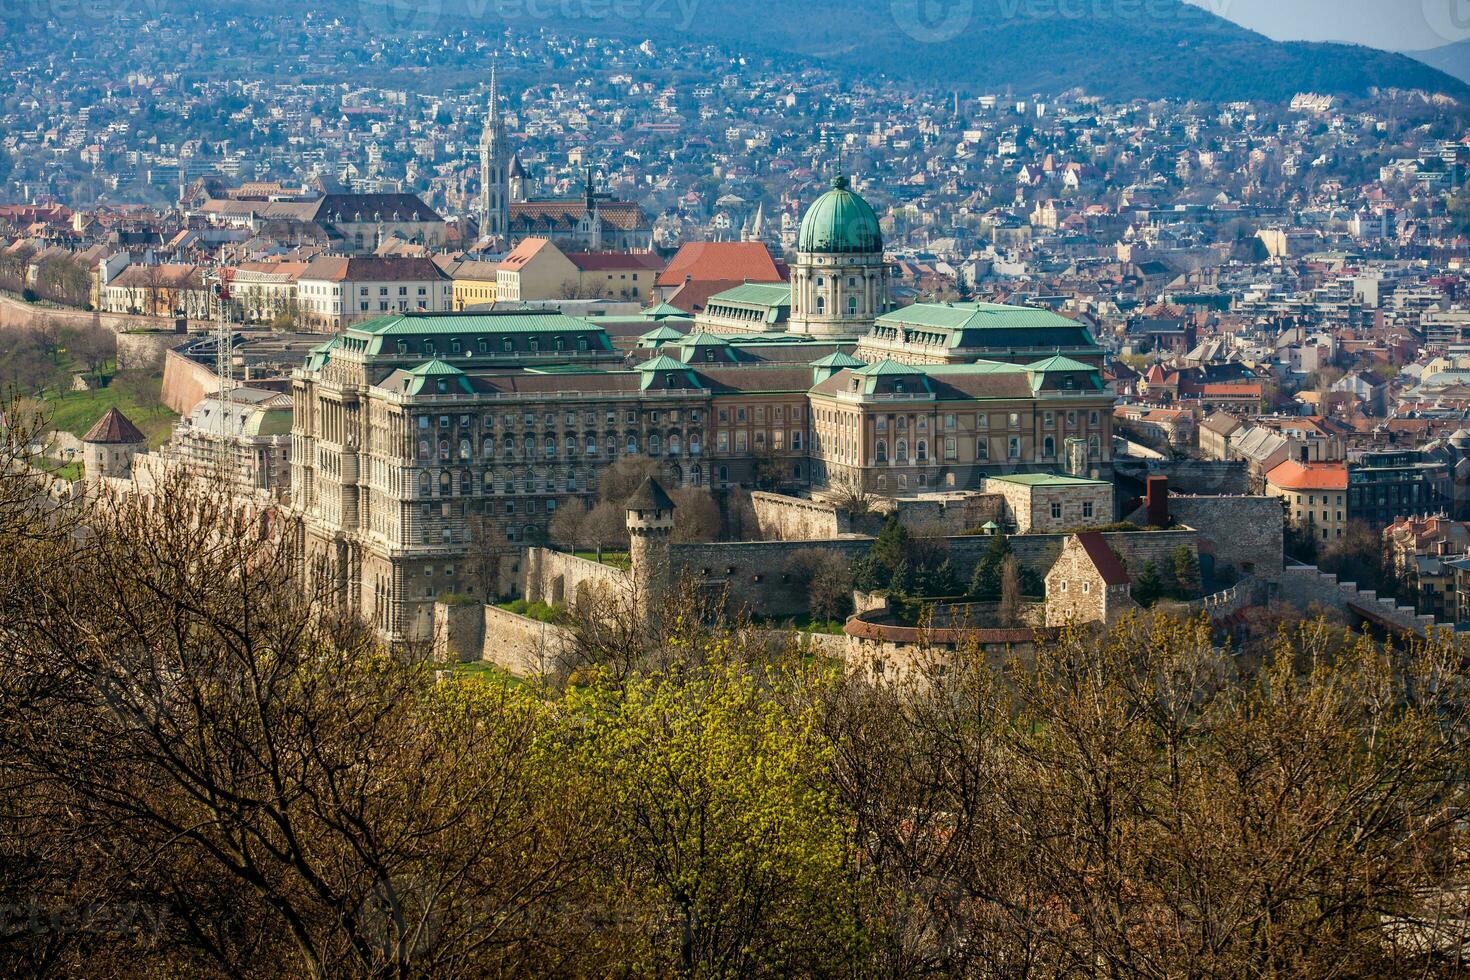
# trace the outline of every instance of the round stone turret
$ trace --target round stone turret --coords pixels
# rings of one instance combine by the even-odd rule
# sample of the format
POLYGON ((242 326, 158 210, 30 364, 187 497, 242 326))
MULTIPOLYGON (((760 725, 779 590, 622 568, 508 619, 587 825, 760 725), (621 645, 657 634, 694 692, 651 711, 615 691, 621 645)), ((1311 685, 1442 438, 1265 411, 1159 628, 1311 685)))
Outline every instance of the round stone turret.
POLYGON ((626 523, 630 538, 630 575, 646 611, 651 610, 653 604, 666 590, 670 578, 669 546, 674 528, 674 503, 662 486, 650 475, 626 502, 626 523))
POLYGON ((90 483, 106 478, 131 479, 134 457, 147 449, 147 439, 141 432, 121 411, 114 407, 108 410, 82 438, 85 477, 90 483))

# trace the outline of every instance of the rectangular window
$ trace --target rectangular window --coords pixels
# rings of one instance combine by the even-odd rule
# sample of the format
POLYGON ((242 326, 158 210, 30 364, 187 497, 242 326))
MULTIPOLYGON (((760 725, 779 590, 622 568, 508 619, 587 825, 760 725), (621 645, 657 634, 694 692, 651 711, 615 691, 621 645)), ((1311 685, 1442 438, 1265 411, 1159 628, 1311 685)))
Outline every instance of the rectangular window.
POLYGON ((957 448, 957 440, 953 437, 946 437, 944 445, 944 455, 946 460, 956 460, 958 455, 957 448))
POLYGON ((1082 505, 1082 513, 1084 518, 1092 518, 1094 515, 1094 506, 1092 502, 1084 502, 1082 505))
POLYGON ((1013 459, 1019 459, 1021 456, 1021 441, 1019 437, 1008 437, 1008 458, 1013 459))

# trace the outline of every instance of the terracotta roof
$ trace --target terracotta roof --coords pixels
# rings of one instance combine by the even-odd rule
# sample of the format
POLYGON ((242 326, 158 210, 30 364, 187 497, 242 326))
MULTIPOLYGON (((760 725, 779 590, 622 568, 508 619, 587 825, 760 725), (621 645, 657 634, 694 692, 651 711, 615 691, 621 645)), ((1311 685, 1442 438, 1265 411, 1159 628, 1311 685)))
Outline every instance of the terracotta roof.
POLYGON ((656 253, 582 252, 567 252, 565 256, 581 271, 643 271, 662 270, 664 263, 656 253))
POLYGON ((657 281, 659 286, 678 286, 687 280, 717 280, 738 285, 743 282, 777 283, 787 280, 787 269, 773 258, 764 245, 758 242, 691 242, 682 246, 669 262, 657 281))
POLYGON ((1123 565, 1108 545, 1100 532, 1079 532, 1075 537, 1106 584, 1111 585, 1126 585, 1131 583, 1131 579, 1123 565))
POLYGON ((1281 489, 1294 491, 1313 490, 1346 490, 1348 483, 1347 467, 1341 463, 1310 463, 1304 464, 1293 461, 1285 461, 1269 471, 1266 477, 1268 483, 1281 489))
POLYGON ((136 426, 117 408, 113 407, 108 410, 86 433, 82 441, 88 443, 128 445, 146 442, 146 438, 136 426))
POLYGON ((300 275, 300 279, 336 281, 391 282, 415 282, 448 280, 449 276, 431 259, 416 257, 387 257, 381 256, 341 257, 323 256, 314 259, 300 275))

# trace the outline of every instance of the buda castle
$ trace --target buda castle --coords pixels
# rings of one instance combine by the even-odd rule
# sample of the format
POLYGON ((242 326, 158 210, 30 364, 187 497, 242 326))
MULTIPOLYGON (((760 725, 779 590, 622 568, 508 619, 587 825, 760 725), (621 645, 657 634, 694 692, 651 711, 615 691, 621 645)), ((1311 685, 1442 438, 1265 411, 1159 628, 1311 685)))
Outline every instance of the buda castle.
MULTIPOLYGON (((331 581, 347 602, 391 637, 419 637, 430 632, 436 595, 504 596, 513 592, 526 546, 544 542, 559 510, 593 506, 603 472, 622 456, 652 457, 668 487, 759 488, 813 494, 856 487, 882 496, 978 488, 987 477, 1019 473, 1111 476, 1113 395, 1100 376, 1102 352, 1084 326, 1048 311, 975 303, 920 304, 892 310, 880 225, 876 213, 841 174, 804 215, 789 283, 744 283, 713 297, 698 318, 664 303, 632 315, 571 316, 555 310, 499 309, 481 313, 402 312, 352 325, 317 348, 293 378, 292 500, 310 573, 331 581)), ((482 229, 516 238, 528 213, 498 178, 511 176, 496 110, 489 125, 482 229)), ((602 211, 591 196, 579 221, 602 211)))

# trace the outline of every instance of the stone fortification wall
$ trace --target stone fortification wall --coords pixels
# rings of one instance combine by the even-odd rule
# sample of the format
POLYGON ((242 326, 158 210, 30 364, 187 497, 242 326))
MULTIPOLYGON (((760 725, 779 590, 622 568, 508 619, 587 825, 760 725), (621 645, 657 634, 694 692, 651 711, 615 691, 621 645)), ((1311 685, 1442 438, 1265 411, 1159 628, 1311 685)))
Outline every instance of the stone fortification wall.
POLYGON ((1248 469, 1243 461, 1191 460, 1134 461, 1115 460, 1115 473, 1125 482, 1142 485, 1148 475, 1162 475, 1168 478, 1171 492, 1212 496, 1231 495, 1244 495, 1250 493, 1248 469))
POLYGON ((880 498, 875 500, 873 512, 858 518, 830 503, 767 492, 756 492, 751 495, 762 539, 770 541, 826 541, 849 535, 875 535, 890 515, 912 530, 932 535, 960 535, 990 522, 1001 523, 1005 517, 1005 499, 994 493, 954 493, 902 499, 880 498))
POLYGON ((1425 635, 1436 625, 1434 616, 1418 615, 1412 607, 1399 605, 1394 597, 1379 597, 1375 590, 1360 590, 1355 583, 1338 581, 1337 575, 1322 572, 1314 566, 1292 566, 1286 568, 1281 577, 1280 598, 1304 610, 1315 604, 1342 612, 1350 618, 1359 614, 1358 610, 1369 611, 1398 630, 1425 635))
MULTIPOLYGON (((119 334, 131 331, 171 331, 175 329, 176 319, 103 312, 90 312, 73 308, 32 305, 10 296, 0 296, 0 327, 34 327, 46 319, 63 328, 84 328, 95 324, 119 334)), ((213 324, 205 321, 188 320, 185 328, 190 331, 213 330, 213 324)))
POLYGON ((478 603, 448 604, 440 602, 434 604, 434 651, 437 660, 467 662, 482 659, 484 638, 484 607, 478 603))
POLYGON ((161 395, 161 399, 166 406, 181 416, 186 416, 206 395, 219 391, 219 379, 213 371, 169 349, 164 356, 164 372, 161 395))
MULTIPOLYGON (((1179 523, 1195 530, 1202 541, 1202 549, 1213 554, 1218 565, 1231 567, 1244 574, 1268 581, 1276 581, 1282 573, 1284 544, 1284 514, 1279 500, 1273 497, 1229 496, 1177 496, 1171 493, 1168 502, 1171 517, 1179 523)), ((1141 508, 1131 519, 1141 523, 1146 519, 1141 508)))
POLYGON ((528 602, 542 602, 559 606, 572 606, 590 590, 623 590, 631 588, 631 579, 627 572, 613 566, 578 558, 572 555, 546 548, 530 548, 521 564, 522 572, 521 593, 528 602))
POLYGON ((834 551, 850 561, 866 555, 872 545, 868 539, 848 538, 822 541, 782 541, 727 543, 684 543, 670 545, 670 561, 674 580, 686 578, 708 589, 728 590, 731 609, 748 609, 753 615, 779 617, 800 615, 808 610, 808 597, 792 588, 785 571, 786 562, 795 552, 812 548, 834 551))
POLYGON ((851 532, 847 514, 830 504, 770 492, 753 492, 751 498, 761 538, 767 541, 805 541, 830 540, 851 532))

